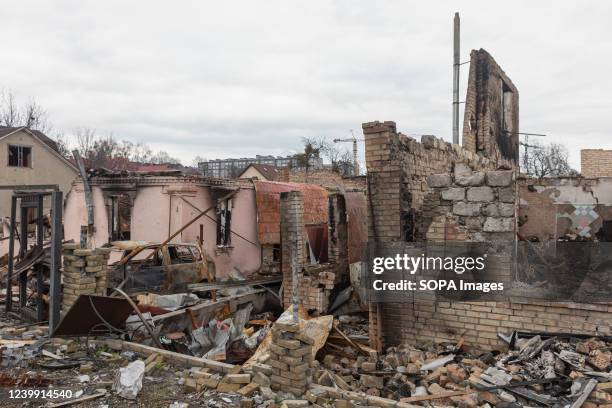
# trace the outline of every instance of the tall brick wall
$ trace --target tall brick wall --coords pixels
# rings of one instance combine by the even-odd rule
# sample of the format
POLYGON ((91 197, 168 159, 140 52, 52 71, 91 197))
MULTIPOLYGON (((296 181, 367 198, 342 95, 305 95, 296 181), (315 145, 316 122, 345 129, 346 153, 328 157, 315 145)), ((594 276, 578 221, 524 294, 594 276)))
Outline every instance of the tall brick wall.
POLYGON ((291 191, 280 193, 281 241, 281 266, 283 277, 284 294, 283 299, 285 307, 291 304, 292 299, 293 277, 293 266, 297 267, 298 275, 302 280, 306 256, 304 245, 305 230, 303 220, 304 211, 303 194, 298 191, 291 191))
POLYGON ((581 176, 588 178, 612 177, 612 150, 596 149, 583 149, 581 152, 581 176))
POLYGON ((476 170, 495 170, 499 167, 508 169, 512 168, 512 163, 505 161, 494 162, 480 155, 444 141, 433 136, 423 136, 420 143, 414 139, 397 132, 395 122, 372 122, 363 124, 366 150, 366 163, 368 171, 368 189, 370 209, 369 214, 369 236, 381 241, 415 241, 424 239, 424 232, 419 221, 423 215, 423 206, 425 199, 432 191, 427 182, 428 175, 453 172, 455 163, 463 163, 476 170))
POLYGON ((463 147, 470 151, 482 153, 488 157, 496 160, 503 159, 518 161, 518 149, 519 113, 519 92, 510 79, 487 51, 481 49, 471 51, 470 65, 465 106, 463 128, 463 147))
MULTIPOLYGON (((368 219, 370 241, 387 242, 409 241, 429 243, 452 241, 495 241, 506 246, 514 246, 516 227, 517 192, 515 169, 510 161, 489 158, 429 136, 423 137, 421 143, 397 133, 394 122, 374 122, 363 124, 366 146, 366 160, 368 171, 368 219)), ((527 302, 518 299, 511 302, 463 302, 425 301, 398 303, 370 303, 370 341, 375 348, 419 340, 456 341, 462 336, 467 343, 494 349, 502 344, 497 337, 498 332, 508 333, 514 330, 610 334, 612 330, 612 306, 601 304, 584 304, 537 301, 527 302)), ((505 248, 494 261, 496 277, 505 280, 512 274, 511 251, 505 248)))
POLYGON ((303 222, 304 210, 304 195, 299 191, 282 192, 280 196, 281 240, 282 255, 281 262, 284 289, 283 296, 283 303, 286 309, 291 304, 293 283, 292 268, 292 260, 295 255, 299 279, 297 288, 300 302, 306 310, 314 310, 322 314, 327 312, 331 293, 334 288, 343 278, 348 279, 348 261, 346 211, 343 195, 333 194, 330 198, 330 217, 329 222, 330 234, 328 242, 328 250, 330 254, 330 263, 309 265, 309 255, 307 251, 305 227, 303 222))

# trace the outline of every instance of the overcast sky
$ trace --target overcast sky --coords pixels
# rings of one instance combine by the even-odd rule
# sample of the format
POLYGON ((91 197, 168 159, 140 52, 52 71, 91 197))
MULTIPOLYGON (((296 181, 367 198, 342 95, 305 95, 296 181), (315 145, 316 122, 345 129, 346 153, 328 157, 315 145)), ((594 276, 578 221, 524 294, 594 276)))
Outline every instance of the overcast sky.
MULTIPOLYGON (((500 3, 491 1, 466 2, 366 1, 150 1, 24 1, 2 2, 0 32, 3 62, 0 66, 0 87, 14 91, 22 101, 33 97, 47 110, 52 124, 69 136, 74 128, 84 126, 163 150, 189 164, 195 155, 211 158, 291 153, 299 149, 301 136, 348 137, 351 128, 359 137, 363 121, 394 120, 406 134, 434 134, 451 141, 452 55, 452 21, 455 10, 461 12, 462 61, 468 61, 470 49, 484 48, 490 52, 518 87, 520 95, 520 131, 549 134, 548 141, 562 142, 569 148, 572 165, 579 167, 579 148, 612 148, 612 2, 566 1, 500 3)), ((465 98, 468 64, 462 67, 461 100, 465 98)))

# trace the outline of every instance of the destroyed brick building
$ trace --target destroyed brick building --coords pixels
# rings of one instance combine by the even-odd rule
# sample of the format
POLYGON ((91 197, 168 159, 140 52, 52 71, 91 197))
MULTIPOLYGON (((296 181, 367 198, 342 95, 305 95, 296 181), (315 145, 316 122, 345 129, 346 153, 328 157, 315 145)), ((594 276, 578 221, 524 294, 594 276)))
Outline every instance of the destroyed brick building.
MULTIPOLYGON (((420 142, 397 132, 395 122, 372 122, 363 124, 368 175, 369 235, 371 242, 446 243, 465 241, 500 243, 504 249, 491 259, 493 272, 498 279, 507 281, 515 275, 513 256, 516 242, 527 236, 554 242, 567 231, 605 241, 608 234, 609 185, 607 179, 557 179, 530 181, 518 176, 518 92, 510 80, 485 50, 472 51, 465 116, 463 146, 453 145, 431 136, 423 136, 420 142)), ((502 346, 497 333, 516 330, 602 334, 610 335, 612 328, 610 305, 570 302, 551 302, 510 298, 507 302, 460 302, 446 301, 414 302, 407 298, 408 306, 396 303, 370 303, 370 338, 372 346, 380 349, 384 346, 419 340, 456 341, 461 338, 470 343, 493 348, 502 346)))
MULTIPOLYGON (((301 191, 304 198, 303 226, 305 233, 301 238, 307 250, 302 261, 305 265, 331 265, 331 281, 327 281, 327 292, 323 298, 325 283, 311 282, 312 292, 319 293, 318 301, 311 306, 321 312, 326 311, 332 286, 344 276, 348 282, 348 265, 361 260, 359 249, 365 238, 365 193, 359 190, 332 193, 318 185, 259 181, 217 179, 202 177, 150 173, 146 175, 105 174, 90 178, 95 226, 94 245, 98 247, 117 241, 161 242, 207 208, 211 213, 182 231, 171 241, 179 243, 201 243, 203 253, 213 274, 219 279, 238 275, 249 279, 257 274, 281 274, 282 245, 281 222, 281 192, 301 191), (344 228, 351 224, 350 233, 346 232, 338 238, 336 222, 344 222, 344 228), (334 265, 343 265, 337 271, 334 265)), ((82 228, 87 222, 83 184, 76 181, 66 200, 65 238, 79 243, 82 233, 82 228)))
MULTIPOLYGON (((517 224, 516 209, 519 201, 524 202, 524 190, 519 188, 516 169, 506 161, 497 162, 435 138, 425 136, 421 143, 398 133, 393 122, 374 122, 364 124, 371 208, 369 226, 370 240, 383 242, 404 241, 412 242, 427 241, 497 240, 508 243, 514 242, 516 233, 522 233, 517 224)), ((501 346, 497 332, 518 329, 536 331, 562 331, 597 334, 611 332, 609 305, 551 302, 517 301, 508 303, 452 302, 410 303, 409 310, 397 303, 375 303, 370 305, 370 336, 373 347, 427 339, 450 341, 463 337, 466 342, 493 347, 501 346)), ((507 260, 499 260, 500 272, 508 276, 513 273, 509 253, 505 253, 507 260)), ((535 215, 536 230, 547 220, 535 215)), ((543 207, 536 204, 534 211, 545 211, 543 207)), ((591 193, 572 188, 583 196, 591 193)), ((523 215, 527 215, 528 208, 523 208, 523 215)), ((528 228, 528 221, 520 228, 528 228)))
MULTIPOLYGON (((612 233, 612 179, 605 178, 607 153, 583 151, 583 177, 529 178, 519 173, 518 162, 518 90, 486 50, 472 51, 462 145, 452 144, 429 134, 418 140, 400 133, 393 121, 363 123, 367 176, 346 178, 328 169, 276 169, 274 156, 234 161, 210 161, 200 169, 233 178, 218 178, 157 167, 141 172, 94 169, 73 183, 62 204, 61 192, 53 193, 52 243, 42 242, 42 211, 37 210, 35 244, 28 246, 28 228, 11 220, 11 243, 18 229, 24 249, 11 247, 3 293, 10 323, 0 322, 2 365, 21 368, 42 367, 45 377, 0 375, 4 384, 66 384, 60 370, 76 369, 85 394, 77 403, 103 398, 115 404, 138 398, 145 405, 168 400, 153 395, 158 390, 176 400, 171 406, 184 408, 183 399, 212 406, 283 406, 375 407, 456 406, 466 408, 531 404, 580 407, 589 396, 598 403, 609 402, 612 328, 612 304, 590 297, 592 286, 609 295, 612 290, 606 271, 612 233), (507 284, 543 269, 558 280, 572 281, 579 273, 575 263, 559 262, 558 253, 576 243, 589 244, 585 257, 570 249, 570 254, 596 272, 595 280, 585 280, 586 301, 543 299, 547 281, 519 287, 535 295, 509 293, 504 299, 400 294, 393 297, 374 297, 367 286, 372 275, 372 255, 391 247, 418 257, 423 252, 448 254, 456 244, 482 245, 488 251, 486 277, 507 284), (36 313, 34 323, 14 323, 36 313), (112 371, 114 381, 102 381, 112 371)), ((39 196, 16 191, 13 198, 24 208, 34 208, 39 196)))

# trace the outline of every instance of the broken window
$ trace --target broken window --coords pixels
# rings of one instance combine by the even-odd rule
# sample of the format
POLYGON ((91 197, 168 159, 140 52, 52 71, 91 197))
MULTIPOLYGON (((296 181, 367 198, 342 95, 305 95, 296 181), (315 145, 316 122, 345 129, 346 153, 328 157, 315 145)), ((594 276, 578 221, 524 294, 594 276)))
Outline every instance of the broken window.
POLYGON ((273 245, 272 256, 272 261, 275 262, 281 262, 281 245, 279 244, 275 244, 273 245))
POLYGON ((8 166, 15 167, 31 167, 31 147, 13 145, 9 145, 8 154, 8 166))
POLYGON ((501 100, 502 106, 502 131, 511 133, 515 131, 512 126, 513 106, 512 104, 513 94, 509 87, 504 83, 502 81, 502 96, 501 100))
POLYGON ((197 261, 201 260, 200 257, 195 248, 188 246, 182 246, 169 246, 168 251, 170 258, 172 264, 193 263, 197 261))
POLYGON ((217 246, 231 246, 231 217, 232 199, 231 198, 219 202, 217 209, 218 222, 217 223, 217 246))
POLYGON ((308 225, 305 227, 308 240, 308 252, 311 265, 312 264, 328 262, 328 232, 329 230, 327 224, 322 224, 320 225, 308 225))
POLYGON ((109 216, 110 224, 110 239, 114 241, 130 240, 131 232, 131 201, 128 195, 118 195, 110 196, 110 203, 109 207, 110 217, 109 216))

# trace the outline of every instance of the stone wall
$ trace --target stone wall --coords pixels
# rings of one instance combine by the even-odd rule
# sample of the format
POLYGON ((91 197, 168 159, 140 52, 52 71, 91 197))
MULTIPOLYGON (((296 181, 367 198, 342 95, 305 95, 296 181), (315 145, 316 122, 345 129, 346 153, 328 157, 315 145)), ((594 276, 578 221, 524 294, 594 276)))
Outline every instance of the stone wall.
POLYGON ((514 172, 510 170, 490 171, 475 171, 465 163, 455 163, 453 173, 449 174, 445 173, 430 175, 428 181, 429 186, 433 191, 426 197, 421 224, 427 241, 441 241, 454 240, 483 242, 493 240, 513 241, 515 229, 515 199, 514 172))
POLYGON ((581 176, 589 178, 608 177, 612 177, 612 150, 596 149, 583 149, 581 152, 581 176))
MULTIPOLYGON (((514 246, 517 221, 517 189, 516 170, 511 161, 483 156, 486 152, 475 153, 430 136, 424 136, 420 142, 397 133, 394 122, 372 122, 363 125, 366 142, 366 160, 368 171, 368 222, 370 242, 413 242, 428 246, 432 243, 452 241, 498 242, 506 246, 514 246)), ((504 346, 497 336, 498 332, 508 333, 514 330, 606 334, 612 333, 612 306, 607 304, 587 304, 513 299, 507 302, 474 302, 426 301, 399 303, 369 303, 369 333, 372 347, 379 349, 386 346, 419 340, 456 341, 462 338, 469 344, 487 348, 504 346)), ((511 250, 505 249, 495 260, 493 271, 498 279, 510 278, 512 273, 511 250)), ((601 195, 606 190, 603 185, 597 184, 601 195)), ((587 188, 581 196, 592 194, 587 188)), ((570 191, 562 190, 561 195, 570 191)))
POLYGON ((454 170, 454 163, 462 163, 478 171, 483 170, 512 169, 512 163, 504 160, 495 163, 483 156, 446 142, 433 136, 423 136, 420 143, 414 139, 397 132, 395 122, 373 122, 363 124, 366 150, 366 160, 369 184, 368 189, 370 209, 369 214, 369 236, 381 241, 417 241, 426 238, 421 221, 426 197, 432 192, 427 181, 428 176, 434 174, 451 174, 454 170))
POLYGON ((63 247, 63 264, 62 281, 63 285, 62 296, 62 315, 67 312, 79 296, 88 294, 105 296, 107 289, 107 279, 108 269, 107 265, 110 254, 110 250, 105 248, 89 249, 80 248, 79 244, 66 243, 63 247))

